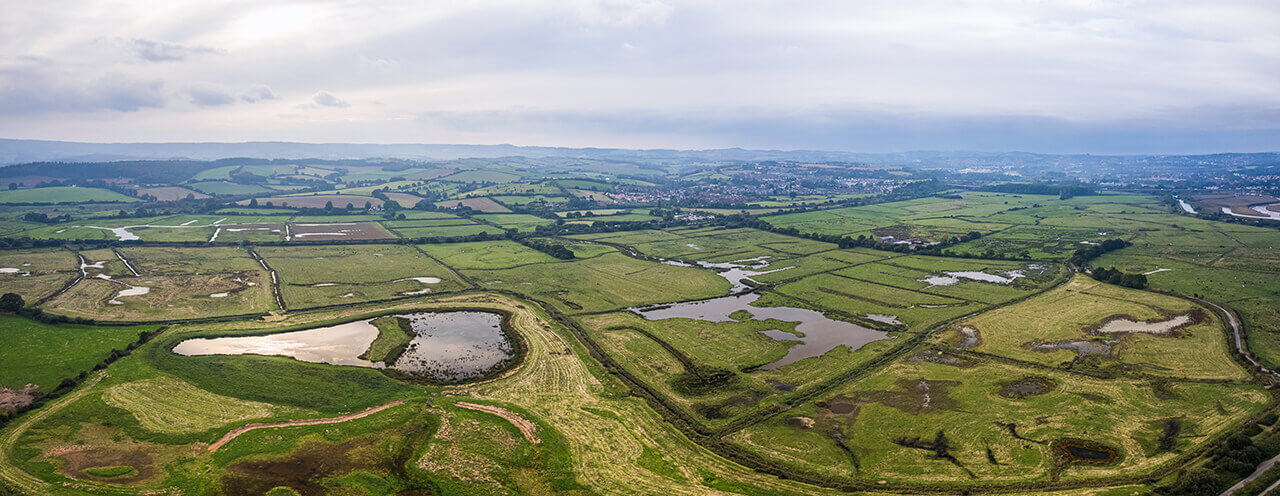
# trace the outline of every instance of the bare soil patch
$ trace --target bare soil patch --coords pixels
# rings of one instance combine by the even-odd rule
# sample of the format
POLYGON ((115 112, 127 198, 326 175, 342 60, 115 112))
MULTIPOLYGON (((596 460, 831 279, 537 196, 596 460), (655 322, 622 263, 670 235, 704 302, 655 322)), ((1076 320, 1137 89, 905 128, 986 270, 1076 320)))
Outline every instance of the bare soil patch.
POLYGON ((1037 376, 1029 376, 1012 381, 1001 383, 999 393, 1000 396, 1011 399, 1015 399, 1046 394, 1056 389, 1056 382, 1047 377, 1037 376))
POLYGON ((292 239, 296 241, 374 239, 388 239, 396 237, 380 225, 372 222, 355 222, 350 223, 300 224, 294 224, 290 225, 292 239))
POLYGON ((37 391, 38 386, 29 384, 22 389, 11 389, 0 387, 0 412, 11 412, 27 406, 40 397, 40 393, 37 391))
POLYGON ((62 469, 64 473, 73 478, 85 480, 104 481, 125 484, 147 479, 155 474, 154 460, 151 455, 140 449, 131 451, 126 451, 103 449, 91 449, 87 450, 64 453, 59 456, 66 462, 62 469), (134 472, 114 477, 97 477, 85 471, 90 469, 116 466, 130 466, 134 468, 134 472))

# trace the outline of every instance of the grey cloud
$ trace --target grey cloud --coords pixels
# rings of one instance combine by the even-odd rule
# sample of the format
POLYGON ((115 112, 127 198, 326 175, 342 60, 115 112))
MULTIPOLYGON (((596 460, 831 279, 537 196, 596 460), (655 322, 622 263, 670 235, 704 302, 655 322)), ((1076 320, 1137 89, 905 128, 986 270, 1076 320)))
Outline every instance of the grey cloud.
POLYGON ((254 103, 267 100, 277 100, 279 98, 269 86, 263 85, 256 85, 242 92, 239 99, 249 103, 254 103))
POLYGON ((313 95, 312 100, 313 104, 326 107, 349 107, 350 103, 327 91, 319 91, 313 95))
POLYGON ((234 102, 235 98, 225 91, 213 86, 205 85, 197 85, 187 89, 186 93, 192 103, 201 107, 226 105, 234 102))
POLYGON ((875 152, 898 152, 916 150, 1027 151, 1058 153, 1208 153, 1224 151, 1269 151, 1280 138, 1280 108, 1256 109, 1248 112, 1250 127, 1232 129, 1225 123, 1241 121, 1242 111, 1231 107, 1200 108, 1142 119, 1122 119, 1082 122, 1041 115, 935 115, 869 108, 831 108, 784 111, 743 107, 731 110, 693 109, 686 111, 569 111, 514 109, 501 111, 419 113, 419 121, 434 127, 488 135, 517 136, 552 134, 611 143, 655 143, 659 146, 743 147, 757 149, 804 149, 875 152))
POLYGON ((64 83, 46 74, 34 71, 16 70, 0 71, 0 80, 7 84, 0 84, 0 114, 36 114, 50 112, 85 112, 106 110, 128 112, 136 111, 145 108, 156 108, 166 106, 162 80, 141 80, 117 73, 109 73, 87 83, 64 83))
POLYGON ((145 60, 153 62, 159 62, 182 61, 192 55, 205 54, 224 54, 225 52, 215 47, 203 46, 190 46, 160 41, 141 39, 130 40, 133 49, 138 56, 145 60))

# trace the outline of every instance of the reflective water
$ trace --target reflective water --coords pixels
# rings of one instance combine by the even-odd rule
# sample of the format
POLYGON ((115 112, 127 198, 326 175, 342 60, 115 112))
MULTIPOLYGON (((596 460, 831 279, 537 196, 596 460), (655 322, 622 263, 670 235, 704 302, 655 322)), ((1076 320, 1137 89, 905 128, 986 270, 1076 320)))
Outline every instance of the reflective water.
POLYGON ((799 344, 793 345, 782 359, 760 367, 765 370, 772 370, 811 357, 820 356, 839 346, 847 346, 852 350, 857 350, 869 343, 888 338, 887 333, 846 322, 830 319, 818 311, 789 307, 755 307, 749 305, 759 299, 758 294, 746 294, 699 301, 682 303, 647 309, 631 309, 646 319, 686 318, 714 322, 725 322, 734 320, 728 315, 740 310, 748 312, 755 321, 772 319, 790 322, 797 322, 796 331, 805 337, 799 338, 792 334, 775 330, 763 332, 774 340, 799 341, 799 344))
MULTIPOLYGON (((407 318, 415 335, 404 352, 390 367, 414 375, 445 381, 458 381, 481 376, 501 366, 514 357, 514 348, 501 328, 501 315, 484 312, 442 312, 413 314, 397 316, 407 318)), ((174 352, 185 356, 254 354, 285 356, 307 362, 379 368, 389 366, 360 358, 378 336, 378 330, 370 319, 314 329, 258 336, 187 339, 173 348, 174 352)))

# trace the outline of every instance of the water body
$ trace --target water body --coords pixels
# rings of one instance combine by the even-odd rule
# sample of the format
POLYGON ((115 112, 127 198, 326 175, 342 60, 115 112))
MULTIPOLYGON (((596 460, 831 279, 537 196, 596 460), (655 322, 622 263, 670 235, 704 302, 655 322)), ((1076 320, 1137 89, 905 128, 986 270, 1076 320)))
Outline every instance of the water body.
POLYGON ((254 354, 285 356, 307 362, 375 368, 391 368, 419 376, 444 381, 459 381, 481 376, 503 365, 514 357, 514 348, 501 328, 501 315, 484 312, 443 312, 398 315, 408 319, 415 334, 405 351, 393 364, 373 362, 360 358, 378 336, 378 331, 370 319, 314 329, 257 336, 188 339, 173 348, 174 352, 185 356, 254 354))
POLYGON ((369 367, 377 367, 373 362, 358 358, 378 336, 378 329, 367 320, 314 329, 258 336, 238 337, 203 338, 185 340, 173 348, 173 352, 187 356, 214 355, 241 355, 248 354, 285 356, 308 362, 369 367))
POLYGON ((720 263, 700 261, 689 263, 671 260, 661 260, 665 264, 686 267, 693 267, 715 269, 720 276, 732 284, 730 292, 735 293, 749 289, 749 286, 741 281, 746 280, 756 282, 751 277, 781 271, 793 268, 792 266, 769 270, 760 270, 771 265, 768 260, 771 256, 761 256, 756 258, 744 259, 720 263))
POLYGON ((1222 207, 1222 212, 1233 216, 1252 219, 1263 219, 1280 220, 1280 211, 1275 211, 1271 209, 1280 209, 1280 202, 1271 204, 1256 206, 1248 206, 1249 209, 1257 213, 1257 215, 1247 215, 1237 214, 1227 207, 1222 207))
POLYGON ((765 370, 772 370, 811 357, 820 356, 839 346, 847 346, 852 350, 856 350, 871 342, 888 339, 887 333, 846 322, 833 320, 816 311, 790 307, 754 307, 749 305, 759 299, 759 294, 743 294, 693 302, 681 303, 649 309, 631 309, 649 321, 671 318, 686 318, 714 322, 734 321, 729 315, 740 310, 748 312, 755 321, 772 319, 790 322, 799 322, 795 330, 803 334, 803 338, 781 331, 765 331, 764 334, 776 340, 799 341, 799 344, 793 345, 782 359, 760 367, 765 370))
POLYGON ((1112 320, 1107 322, 1095 332, 1099 333, 1135 333, 1166 334, 1178 327, 1191 322, 1192 318, 1190 314, 1183 314, 1162 321, 1150 322, 1139 322, 1124 318, 1112 320))
POLYGON ((130 232, 129 229, 142 228, 201 228, 214 227, 225 221, 227 218, 222 218, 208 225, 192 225, 195 220, 179 225, 153 225, 149 224, 114 227, 103 227, 86 225, 84 226, 71 226, 75 228, 89 228, 111 231, 119 240, 124 241, 140 240, 140 237, 130 232))
POLYGON ((1019 270, 1003 271, 1004 276, 977 271, 944 272, 945 275, 933 275, 917 281, 921 282, 925 282, 932 286, 951 286, 959 283, 961 279, 967 279, 1000 284, 1007 284, 1011 283, 1018 278, 1025 277, 1024 271, 1019 270))

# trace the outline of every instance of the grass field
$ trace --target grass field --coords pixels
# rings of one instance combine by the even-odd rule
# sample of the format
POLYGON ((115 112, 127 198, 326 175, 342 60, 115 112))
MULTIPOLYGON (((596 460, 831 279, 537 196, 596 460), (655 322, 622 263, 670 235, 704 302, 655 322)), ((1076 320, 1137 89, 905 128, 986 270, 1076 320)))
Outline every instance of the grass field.
POLYGON ((674 266, 639 260, 617 253, 606 253, 593 258, 541 263, 533 263, 507 269, 470 269, 461 271, 485 288, 511 291, 543 301, 566 312, 591 312, 662 303, 720 296, 728 293, 729 283, 710 271, 674 266))
POLYGON ((27 384, 35 384, 45 391, 55 388, 61 380, 74 377, 81 372, 91 369, 114 349, 123 350, 130 344, 138 340, 140 333, 154 331, 156 326, 107 326, 54 325, 14 316, 0 315, 0 340, 6 345, 0 348, 0 387, 19 390, 27 384))
POLYGON ((399 245, 353 245, 345 246, 259 247, 258 252, 279 275, 286 304, 292 308, 302 308, 385 299, 462 289, 465 285, 453 271, 441 265, 412 247, 399 245), (411 278, 435 278, 423 280, 432 282, 421 282, 411 278))
POLYGON ((29 304, 51 295, 78 276, 78 260, 72 252, 60 249, 42 249, 40 250, 12 250, 0 251, 0 287, 5 292, 13 292, 19 294, 29 304))
POLYGON ((470 269, 504 269, 531 263, 553 263, 557 260, 539 251, 534 250, 512 241, 499 240, 480 242, 419 245, 421 249, 448 266, 461 270, 470 269))
POLYGON ((27 189, 5 190, 0 190, 0 204, 30 203, 39 204, 79 203, 100 202, 136 202, 141 200, 105 189, 69 186, 58 186, 27 189))
MULTIPOLYGON (((273 304, 269 276, 244 249, 227 247, 199 248, 129 247, 117 250, 138 272, 137 276, 117 261, 110 264, 110 279, 89 277, 47 303, 44 309, 59 314, 103 320, 142 321, 181 319, 260 313, 270 310, 273 304), (148 288, 142 294, 131 294, 131 288, 148 288)), ((103 250, 92 255, 91 261, 110 261, 118 258, 115 253, 103 250)))
MULTIPOLYGON (((961 321, 957 325, 978 330, 979 340, 973 351, 1055 366, 1063 365, 1129 371, 1139 371, 1143 374, 1199 379, 1247 380, 1249 376, 1230 356, 1226 331, 1222 323, 1208 311, 1180 298, 1100 283, 1084 276, 1078 276, 1068 283, 1051 291, 1022 302, 961 321), (1168 335, 1135 332, 1115 334, 1101 334, 1093 330, 1120 316, 1139 322, 1157 322, 1198 312, 1202 317, 1200 323, 1190 319, 1189 325, 1170 330, 1168 335), (1110 351, 1080 360, 1075 349, 1032 349, 1034 344, 1082 341, 1110 342, 1110 351)), ((958 342, 958 330, 942 338, 958 342)))
POLYGON ((832 477, 896 483, 926 481, 934 484, 979 487, 985 483, 1015 481, 1048 481, 1059 468, 1049 442, 1065 438, 1086 439, 1120 451, 1119 462, 1109 466, 1069 465, 1060 474, 1065 480, 1147 471, 1179 455, 1181 450, 1195 450, 1204 440, 1262 409, 1270 399, 1260 387, 1183 382, 1165 387, 1173 394, 1159 398, 1150 382, 1139 380, 1102 380, 1050 369, 1029 369, 988 361, 961 367, 904 359, 863 380, 730 436, 738 445, 797 469, 832 477), (921 438, 932 441, 938 431, 944 432, 955 462, 930 456, 931 451, 898 445, 898 439, 921 438), (1172 450, 1157 449, 1160 422, 1172 412, 1177 412, 1185 435, 1172 450), (1007 384, 1029 376, 1042 378, 1050 389, 1014 399, 999 394, 1007 384), (1015 422, 1018 439, 1001 423, 1015 422), (832 440, 838 432, 847 450, 832 440))

